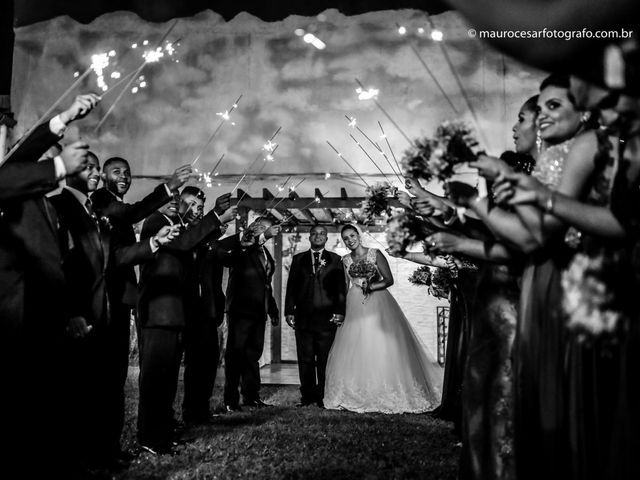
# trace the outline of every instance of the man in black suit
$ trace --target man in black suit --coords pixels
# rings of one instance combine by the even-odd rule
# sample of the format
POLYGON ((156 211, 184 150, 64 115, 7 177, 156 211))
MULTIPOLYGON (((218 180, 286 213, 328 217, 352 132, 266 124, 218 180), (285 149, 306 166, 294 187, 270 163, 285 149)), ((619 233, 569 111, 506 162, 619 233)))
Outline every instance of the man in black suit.
MULTIPOLYGON (((106 423, 110 428, 107 440, 109 455, 115 462, 130 460, 130 455, 120 449, 120 437, 124 425, 125 403, 124 390, 128 372, 131 312, 137 301, 137 279, 133 264, 128 263, 118 267, 111 262, 106 273, 107 285, 110 301, 110 320, 107 330, 108 341, 111 346, 106 353, 111 357, 107 363, 109 374, 105 381, 111 385, 107 390, 109 397, 104 403, 106 409, 102 413, 107 419, 106 423)), ((137 242, 133 225, 143 220, 173 198, 173 192, 186 182, 191 172, 191 167, 187 165, 177 169, 167 183, 158 185, 152 192, 138 202, 131 204, 125 203, 123 199, 131 185, 131 173, 129 164, 124 158, 112 157, 105 161, 101 176, 104 186, 90 194, 93 208, 99 216, 106 216, 111 224, 110 236, 122 245, 132 246, 137 242)))
MULTIPOLYGON (((172 243, 161 249, 153 260, 143 264, 139 286, 138 317, 140 325, 140 363, 138 421, 138 440, 142 447, 153 453, 170 453, 173 449, 173 403, 176 395, 182 349, 182 337, 186 322, 187 307, 185 301, 188 291, 187 279, 195 247, 207 238, 217 238, 221 235, 219 227, 235 218, 235 208, 230 208, 230 193, 217 198, 215 207, 197 223, 186 226, 181 234, 172 243)), ((164 226, 184 223, 178 212, 179 205, 176 197, 168 204, 150 216, 143 224, 141 239, 149 238, 164 226)))
POLYGON ((328 233, 325 227, 316 224, 309 232, 310 250, 293 256, 287 284, 285 307, 286 322, 295 330, 301 397, 300 407, 315 403, 322 408, 323 404, 326 364, 336 331, 336 322, 341 324, 345 311, 346 285, 341 258, 337 254, 325 250, 328 233))
POLYGON ((67 180, 67 185, 61 193, 51 198, 58 217, 65 278, 74 293, 74 297, 69 305, 70 317, 67 328, 69 336, 66 349, 68 382, 67 387, 73 398, 70 414, 72 415, 71 430, 75 436, 73 444, 76 449, 75 453, 85 468, 98 468, 118 466, 112 447, 113 388, 117 388, 113 381, 113 344, 111 336, 111 299, 109 295, 107 272, 120 267, 151 259, 160 246, 170 240, 173 234, 170 228, 165 229, 153 238, 133 245, 122 245, 116 237, 111 237, 111 224, 107 217, 97 217, 88 193, 96 190, 100 179, 98 158, 89 152, 86 168, 67 180))
MULTIPOLYGON (((239 246, 238 234, 221 240, 207 239, 196 248, 191 265, 188 282, 189 289, 186 304, 187 315, 184 336, 184 394, 182 406, 183 421, 188 424, 203 424, 210 420, 210 400, 213 392, 220 355, 218 329, 224 319, 225 297, 222 285, 224 269, 222 259, 225 253, 239 246)), ((180 213, 188 223, 197 223, 202 216, 205 198, 204 193, 196 187, 185 187, 181 194, 180 213)))
POLYGON ((280 232, 280 227, 273 224, 271 220, 265 217, 259 217, 248 229, 242 243, 243 248, 235 249, 224 256, 224 264, 230 268, 227 294, 228 332, 225 359, 225 376, 224 399, 227 411, 240 411, 238 387, 242 381, 241 388, 244 406, 262 407, 267 405, 259 397, 260 383, 259 360, 263 352, 266 321, 269 316, 274 327, 279 324, 279 314, 272 288, 272 279, 276 266, 273 259, 262 243, 280 232))
POLYGON ((49 475, 68 467, 64 460, 69 460, 64 440, 66 418, 60 412, 69 399, 60 389, 62 341, 69 312, 68 307, 75 293, 67 285, 61 265, 62 258, 58 242, 56 214, 44 194, 58 187, 59 180, 85 167, 88 146, 83 142, 76 142, 66 147, 54 159, 38 160, 52 145, 58 142, 69 124, 89 113, 100 99, 94 95, 79 95, 68 109, 36 128, 0 169, 0 340, 0 373, 4 393, 0 398, 4 442, 2 462, 10 473, 14 467, 21 469, 29 467, 36 477, 42 467, 49 475), (34 463, 30 446, 35 431, 39 431, 39 461, 34 463), (42 392, 57 392, 49 397, 47 410, 42 408, 42 392))

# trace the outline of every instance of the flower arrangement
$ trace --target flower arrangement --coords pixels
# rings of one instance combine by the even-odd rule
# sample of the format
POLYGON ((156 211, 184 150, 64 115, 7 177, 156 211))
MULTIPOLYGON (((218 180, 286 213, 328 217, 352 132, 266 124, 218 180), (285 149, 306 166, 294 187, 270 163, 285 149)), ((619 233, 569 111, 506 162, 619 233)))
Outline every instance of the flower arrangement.
POLYGON ((473 136, 471 128, 463 122, 457 121, 447 121, 438 126, 432 139, 424 138, 415 140, 411 148, 404 153, 403 162, 405 174, 430 181, 434 179, 444 182, 451 178, 455 171, 455 166, 475 160, 478 154, 476 150, 478 143, 473 136))
POLYGON ((615 330, 621 317, 621 312, 613 308, 615 299, 614 291, 606 286, 611 284, 611 280, 616 274, 614 270, 609 268, 603 255, 592 257, 578 252, 574 257, 570 265, 562 274, 562 286, 564 291, 563 302, 563 308, 568 317, 568 328, 596 336, 606 333, 610 333, 615 330))
POLYGON ((431 286, 431 275, 432 277, 431 267, 424 265, 417 268, 408 278, 409 282, 414 285, 419 286, 431 286))
POLYGON ((367 187, 366 192, 366 198, 361 205, 366 221, 371 221, 377 217, 382 215, 391 216, 391 208, 389 204, 389 199, 395 197, 397 193, 397 188, 386 182, 382 183, 378 183, 372 186, 367 187))
POLYGON ((350 266, 348 272, 351 277, 358 279, 363 279, 364 281, 360 286, 363 291, 365 300, 368 296, 368 284, 377 276, 378 272, 376 266, 372 263, 365 260, 354 261, 350 266))
POLYGON ((429 293, 439 299, 448 299, 450 291, 453 284, 454 278, 450 269, 448 268, 434 268, 431 277, 431 284, 429 287, 429 293))
POLYGON ((409 248, 413 245, 421 241, 434 232, 429 228, 421 218, 411 213, 404 213, 390 219, 387 223, 387 242, 389 246, 390 252, 394 255, 404 256, 409 248))

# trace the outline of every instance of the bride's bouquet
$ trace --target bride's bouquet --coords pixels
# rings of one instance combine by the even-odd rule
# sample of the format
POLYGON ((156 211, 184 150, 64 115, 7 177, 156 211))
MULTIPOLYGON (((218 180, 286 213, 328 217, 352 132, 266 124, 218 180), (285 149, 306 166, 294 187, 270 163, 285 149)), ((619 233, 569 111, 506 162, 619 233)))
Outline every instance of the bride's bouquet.
POLYGON ((363 292, 365 301, 370 291, 368 290, 370 282, 374 280, 378 273, 375 265, 365 260, 360 260, 352 263, 349 269, 349 275, 353 278, 364 280, 360 286, 363 292))

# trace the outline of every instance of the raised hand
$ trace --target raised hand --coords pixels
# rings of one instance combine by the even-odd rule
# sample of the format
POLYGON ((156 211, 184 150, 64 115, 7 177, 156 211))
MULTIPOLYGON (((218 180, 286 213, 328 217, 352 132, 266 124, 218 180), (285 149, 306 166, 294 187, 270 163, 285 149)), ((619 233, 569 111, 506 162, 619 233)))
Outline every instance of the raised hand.
POLYGON ((551 190, 534 177, 520 173, 508 173, 510 174, 501 175, 496 182, 494 189, 496 197, 496 201, 503 201, 511 205, 515 205, 537 203, 539 204, 551 195, 551 190))
POLYGON ((405 177, 405 188, 411 193, 419 197, 428 196, 429 192, 423 188, 419 181, 415 178, 409 177, 405 177))
POLYGON ((175 170, 172 176, 167 183, 167 187, 172 191, 176 190, 184 185, 187 181, 192 173, 192 169, 191 165, 183 165, 175 170))
POLYGON ((492 180, 499 176, 501 174, 513 173, 513 169, 505 162, 498 158, 489 156, 485 154, 480 154, 474 162, 469 163, 470 167, 478 169, 478 173, 485 178, 492 180))
POLYGON ((216 199, 214 208, 217 214, 221 215, 231 207, 231 193, 226 193, 216 198, 216 199))
POLYGON ((269 239, 274 237, 278 235, 281 231, 281 226, 279 225, 272 225, 272 226, 268 228, 264 231, 264 235, 266 239, 269 239))
POLYGON ((404 192, 398 192, 397 197, 400 203, 407 208, 413 208, 412 204, 411 203, 412 197, 410 197, 408 193, 404 192))
POLYGON ((180 234, 180 229, 179 225, 174 225, 172 226, 163 226, 160 230, 155 236, 155 240, 159 246, 165 245, 169 243, 180 234))
MULTIPOLYGON (((228 223, 232 221, 236 218, 237 214, 237 206, 227 208, 222 214, 219 214, 219 218, 222 224, 224 224, 228 223)), ((226 230, 226 225, 225 227, 225 232, 226 230)))
POLYGON ((430 247, 436 250, 446 253, 455 253, 459 251, 460 245, 463 238, 457 235, 445 232, 438 232, 428 237, 425 241, 430 247))
POLYGON ((78 119, 84 118, 100 101, 102 98, 95 94, 85 94, 77 96, 71 106, 60 114, 60 120, 66 125, 78 119))
POLYGON ((87 324, 86 319, 83 317, 78 316, 70 319, 67 326, 67 331, 73 339, 77 339, 86 337, 91 331, 93 327, 87 324))
POLYGON ((87 161, 87 154, 89 149, 89 145, 82 141, 77 141, 65 147, 60 154, 60 156, 66 169, 67 175, 74 175, 85 168, 87 161))

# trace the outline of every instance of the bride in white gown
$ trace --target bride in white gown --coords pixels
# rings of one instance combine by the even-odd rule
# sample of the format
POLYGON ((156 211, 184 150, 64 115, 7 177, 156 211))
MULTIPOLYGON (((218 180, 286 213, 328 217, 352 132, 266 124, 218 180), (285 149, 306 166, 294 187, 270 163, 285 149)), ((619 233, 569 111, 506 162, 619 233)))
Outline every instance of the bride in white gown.
POLYGON ((387 288, 393 284, 393 278, 387 261, 383 254, 375 249, 365 247, 361 244, 359 231, 353 225, 346 225, 341 232, 342 239, 351 252, 342 258, 349 287, 347 295, 344 323, 338 330, 327 362, 324 404, 327 409, 344 409, 356 412, 407 413, 421 413, 434 409, 440 403, 443 371, 413 330, 398 304, 387 288), (349 269, 354 262, 367 262, 375 266, 376 276, 370 280, 349 276, 349 269))

